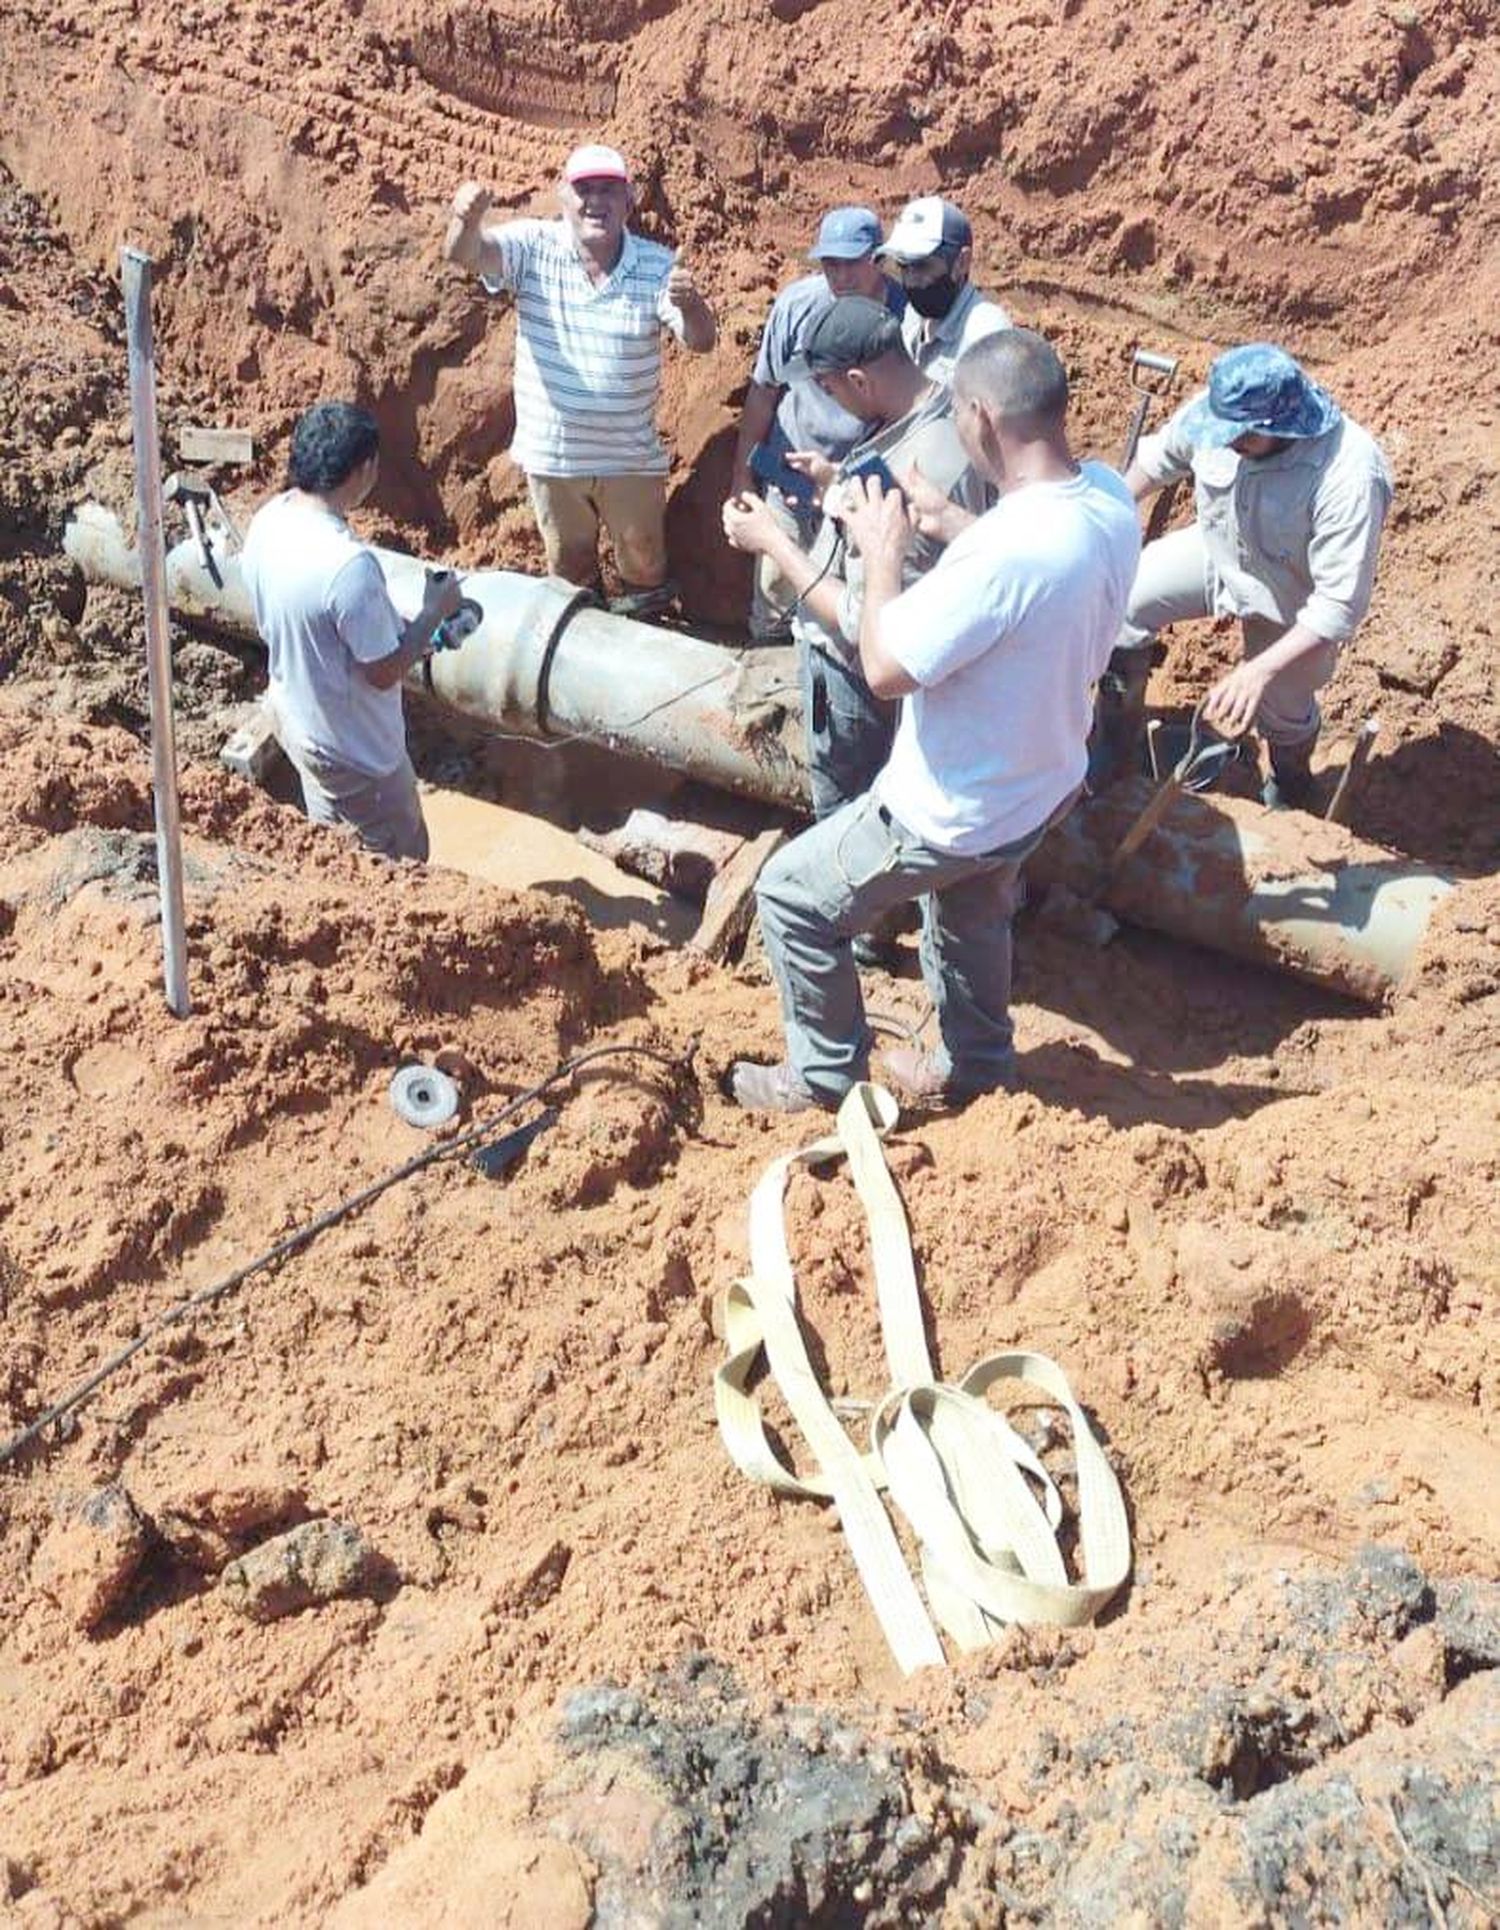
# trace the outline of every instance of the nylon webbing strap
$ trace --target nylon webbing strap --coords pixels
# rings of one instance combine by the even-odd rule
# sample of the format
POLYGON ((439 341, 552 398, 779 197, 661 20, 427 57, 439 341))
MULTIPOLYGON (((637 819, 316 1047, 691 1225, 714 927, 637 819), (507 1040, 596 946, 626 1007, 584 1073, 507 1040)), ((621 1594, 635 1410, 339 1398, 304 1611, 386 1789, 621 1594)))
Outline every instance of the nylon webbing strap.
POLYGON ((715 1406, 724 1443, 739 1469, 777 1492, 833 1500, 881 1626, 903 1671, 944 1660, 941 1644, 902 1553, 878 1490, 886 1487, 919 1538, 924 1583, 935 1618, 962 1649, 983 1646, 1009 1621, 1076 1625, 1091 1620, 1124 1582, 1131 1564, 1128 1524, 1116 1477, 1059 1367, 1041 1354, 997 1354, 975 1364, 956 1387, 935 1382, 924 1334, 908 1222, 880 1143, 897 1121, 896 1101, 878 1087, 853 1088, 839 1110, 836 1133, 772 1163, 750 1201, 750 1275, 727 1288, 719 1305, 728 1354, 715 1375, 715 1406), (797 1318, 795 1279, 785 1228, 785 1191, 792 1168, 827 1164, 845 1157, 867 1218, 891 1389, 875 1408, 868 1454, 853 1447, 813 1369, 797 1318), (1036 1454, 982 1395, 1007 1380, 1035 1387, 1066 1413, 1072 1427, 1079 1493, 1081 1582, 1071 1582, 1056 1537, 1064 1515, 1062 1498, 1036 1454), (817 1470, 801 1477, 777 1454, 751 1389, 762 1355, 807 1443, 817 1470))

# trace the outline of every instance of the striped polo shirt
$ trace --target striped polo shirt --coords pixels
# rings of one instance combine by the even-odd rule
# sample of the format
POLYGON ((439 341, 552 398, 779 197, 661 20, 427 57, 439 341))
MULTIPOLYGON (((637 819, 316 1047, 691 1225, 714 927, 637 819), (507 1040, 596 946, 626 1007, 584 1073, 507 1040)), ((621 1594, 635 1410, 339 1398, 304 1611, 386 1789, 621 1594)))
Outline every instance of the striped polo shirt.
POLYGON ((518 324, 514 380, 516 426, 510 455, 526 473, 548 476, 666 474, 669 460, 654 425, 661 375, 661 332, 665 326, 681 339, 685 327, 680 310, 666 297, 665 282, 674 260, 672 250, 626 231, 619 261, 610 276, 597 286, 588 276, 567 221, 516 220, 486 233, 502 255, 499 275, 481 278, 490 294, 509 292, 515 296, 518 324))

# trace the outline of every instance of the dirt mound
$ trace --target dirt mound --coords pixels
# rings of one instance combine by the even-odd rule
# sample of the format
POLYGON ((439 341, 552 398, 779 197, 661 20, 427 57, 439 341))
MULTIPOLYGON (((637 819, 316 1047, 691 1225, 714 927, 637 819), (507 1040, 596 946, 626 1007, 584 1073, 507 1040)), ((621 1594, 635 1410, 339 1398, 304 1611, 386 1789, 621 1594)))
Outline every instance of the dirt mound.
MULTIPOLYGON (((1435 1662, 1415 1703, 1395 1676, 1358 1724, 1331 1688, 1256 1717, 1271 1616, 1203 1588, 1206 1569, 1318 1571, 1296 1549, 1403 1548, 1439 1576, 1493 1570, 1493 1228, 1494 1057, 1443 1026, 1474 1006, 1463 971, 1433 970, 1390 1023, 1231 967, 1202 992, 1205 1014, 1238 982, 1239 1008, 1194 1078, 1163 1008, 1181 961, 1146 941, 1092 954, 1038 928, 1023 947, 1021 1045, 1035 1088, 900 1136, 894 1150, 943 1371, 1013 1343, 1057 1356, 1099 1416, 1134 1509, 1139 1566, 1125 1610, 1095 1635, 1018 1634, 932 1683, 900 1683, 841 1541, 818 1509, 779 1506, 739 1481, 711 1433, 712 1293, 744 1267, 743 1203, 765 1160, 804 1134, 733 1115, 712 1076, 772 1024, 769 988, 584 925, 558 903, 369 859, 221 774, 195 768, 187 787, 189 929, 198 1012, 179 1024, 160 1008, 145 760, 125 735, 25 718, 0 732, 11 854, 1 875, 0 1026, 17 1096, 4 1128, 2 1420, 13 1430, 170 1307, 430 1144, 393 1114, 384 1088, 402 1059, 441 1059, 461 1077, 471 1126, 577 1046, 624 1038, 698 1056, 698 1099, 653 1060, 602 1061, 549 1095, 558 1117, 500 1178, 455 1159, 410 1176, 288 1260, 161 1334, 6 1483, 8 1830, 14 1891, 98 1917, 174 1894, 205 1914, 315 1918, 368 1885, 371 1911, 434 1881, 417 1833, 429 1809, 437 1847, 474 1828, 494 1751, 570 1825, 570 1862, 514 1793, 500 1821, 516 1877, 651 1911, 646 1839, 710 1860, 683 1882, 729 1881, 694 1817, 768 1748, 788 1790, 825 1772, 761 1735, 769 1698, 816 1704, 893 1745, 914 1708, 930 1742, 884 1769, 839 1768, 856 1808, 796 1853, 729 1828, 721 1854, 812 1913, 846 1906, 889 1850, 892 1896, 1076 1897, 1079 1920, 1158 1881, 1140 1805, 1040 1820, 1013 1758, 1023 1729, 1071 1738, 1045 1784, 1058 1801, 1115 1762, 1090 1741, 1105 1700, 1152 1738, 1191 1704, 1215 1773, 1193 1771, 1195 1844, 1172 1852, 1188 1897, 1293 1893, 1319 1869, 1359 1909, 1403 1896, 1418 1864, 1344 1865, 1330 1847, 1346 1784, 1324 1772, 1327 1736, 1368 1732, 1370 1785, 1434 1868, 1480 1883, 1455 1846, 1463 1800, 1444 1695, 1485 1660, 1435 1662), (599 1704, 616 1765, 561 1773, 549 1711, 580 1680, 640 1684, 691 1650, 734 1668, 746 1708, 723 1716, 599 1704), (281 1571, 277 1534, 332 1523, 370 1578, 265 1624, 246 1620, 224 1575, 281 1571), (151 1843, 123 1854, 104 1826, 124 1762, 150 1783, 151 1843), (1428 1042, 1419 1099, 1404 1073, 1344 1075, 1388 1023, 1428 1042), (1298 1855, 1267 1877, 1258 1820, 1272 1815, 1299 1790, 1298 1855), (1214 1777, 1254 1783, 1239 1836, 1218 1818, 1214 1777), (718 1768, 685 1786, 653 1750, 701 1763, 710 1733, 718 1768), (1030 1002, 1071 983, 1070 1011, 1030 1002)), ((808 1323, 836 1391, 866 1401, 885 1385, 860 1222, 840 1177, 799 1175, 790 1202, 808 1323)), ((1170 1782, 1166 1728, 1140 1751, 1170 1782)))
MULTIPOLYGON (((575 139, 616 138, 638 163, 646 228, 687 248, 723 319, 714 355, 668 360, 672 538, 694 619, 734 617, 748 581, 715 534, 739 397, 767 305, 827 204, 944 189, 975 217, 978 279, 1065 352, 1083 445, 1117 455, 1136 342, 1180 355, 1185 386, 1229 339, 1283 337, 1390 448, 1400 483, 1374 611, 1330 693, 1331 751, 1376 710, 1383 728, 1352 818, 1362 834, 1471 874, 1497 859, 1496 506, 1495 26, 1474 1, 1216 9, 781 0, 740 12, 654 0, 429 8, 120 0, 61 11, 18 0, 0 82, 0 677, 0 1039, 12 1077, 0 1132, 0 1434, 11 1434, 172 1309, 356 1191, 490 1118, 576 1049, 634 1041, 698 1070, 697 1091, 657 1058, 602 1060, 504 1118, 539 1135, 489 1172, 460 1156, 428 1164, 155 1339, 0 1479, 1 1900, 20 1920, 517 1921, 944 1912, 957 1921, 1253 1920, 1302 1912, 1479 1923, 1500 1881, 1482 1766, 1493 1755, 1496 1543, 1494 1142, 1500 1111, 1500 898, 1472 877, 1445 903, 1391 1012, 1373 1013, 1137 932, 1094 950, 1042 919, 1022 924, 1017 1018, 1026 1090, 899 1133, 890 1153, 911 1216, 935 1354, 948 1375, 1009 1344, 1052 1352, 1095 1414, 1130 1500, 1138 1559, 1130 1591, 1094 1631, 1019 1630, 932 1678, 899 1679, 831 1515, 748 1488, 712 1432, 713 1295, 744 1268, 744 1201, 766 1162, 810 1134, 733 1113, 715 1076, 777 1035, 765 974, 707 968, 631 931, 589 930, 567 902, 375 863, 201 762, 183 773, 194 1017, 163 1011, 138 606, 60 560, 61 525, 80 496, 132 506, 115 246, 129 235, 156 254, 163 428, 243 421, 262 441, 239 506, 272 485, 293 413, 335 389, 373 403, 390 450, 371 534, 472 562, 534 566, 539 549, 509 464, 511 322, 435 261, 444 200, 465 174, 534 209, 575 139), (434 1140, 390 1109, 389 1076, 412 1059, 453 1069, 465 1110, 434 1140), (256 1622, 235 1605, 244 1575, 291 1613, 256 1622)), ((789 1207, 808 1325, 834 1391, 858 1403, 885 1387, 862 1223, 844 1178, 798 1174, 789 1207)), ((185 751, 205 759, 262 670, 253 653, 185 632, 174 638, 185 751)), ((1187 703, 1233 644, 1208 624, 1175 642, 1154 698, 1187 703)), ((925 1018, 910 966, 877 993, 896 1023, 925 1018)))

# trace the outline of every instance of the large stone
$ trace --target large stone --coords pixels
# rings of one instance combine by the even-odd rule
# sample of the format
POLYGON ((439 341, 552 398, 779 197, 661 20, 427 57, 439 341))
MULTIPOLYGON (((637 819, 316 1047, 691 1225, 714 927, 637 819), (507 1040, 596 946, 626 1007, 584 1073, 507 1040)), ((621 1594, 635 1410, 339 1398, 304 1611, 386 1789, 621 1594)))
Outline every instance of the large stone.
POLYGON ((37 1551, 32 1570, 33 1582, 58 1605, 74 1626, 85 1631, 96 1629, 126 1599, 153 1544, 153 1527, 123 1487, 112 1483, 85 1496, 65 1499, 59 1506, 58 1517, 37 1551))
POLYGON ((809 1710, 764 1716, 743 1702, 724 1673, 704 1658, 676 1678, 659 1678, 639 1693, 609 1685, 574 1691, 564 1702, 560 1739, 568 1764, 545 1788, 536 1807, 551 1832, 577 1847, 593 1870, 593 1922, 603 1930, 650 1924, 663 1930, 806 1922, 884 1925, 932 1920, 974 1826, 972 1816, 914 1799, 907 1763, 853 1729, 809 1710))
POLYGON ((269 1622, 343 1596, 363 1593, 373 1576, 375 1556, 356 1527, 335 1520, 321 1519, 306 1523, 257 1546, 224 1567, 220 1586, 231 1606, 254 1621, 269 1622))

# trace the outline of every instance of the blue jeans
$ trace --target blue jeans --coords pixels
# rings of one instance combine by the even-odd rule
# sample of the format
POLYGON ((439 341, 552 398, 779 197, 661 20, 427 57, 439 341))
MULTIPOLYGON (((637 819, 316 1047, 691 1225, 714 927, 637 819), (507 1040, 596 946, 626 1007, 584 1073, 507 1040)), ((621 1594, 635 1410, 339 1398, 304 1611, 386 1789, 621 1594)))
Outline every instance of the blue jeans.
POLYGON ((1010 1085, 1014 1078, 1013 1029, 1009 1014, 1012 967, 1011 920, 1021 901, 1021 865, 1045 833, 1072 806, 1072 795, 1036 831, 988 853, 966 857, 937 851, 916 840, 873 796, 866 794, 821 820, 776 854, 761 873, 756 895, 763 938, 781 998, 788 1056, 797 1073, 820 1100, 835 1103, 868 1073, 872 1040, 851 948, 851 938, 900 905, 920 898, 922 908, 921 967, 941 1028, 938 1064, 954 1097, 1010 1085))

